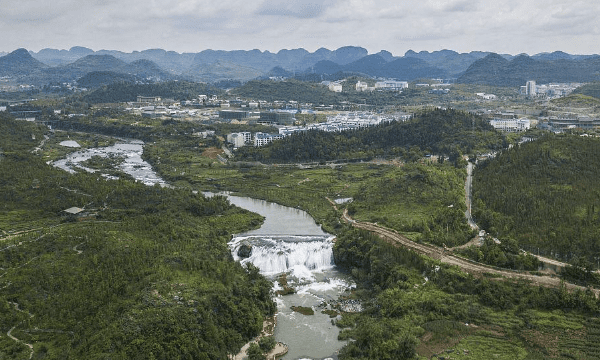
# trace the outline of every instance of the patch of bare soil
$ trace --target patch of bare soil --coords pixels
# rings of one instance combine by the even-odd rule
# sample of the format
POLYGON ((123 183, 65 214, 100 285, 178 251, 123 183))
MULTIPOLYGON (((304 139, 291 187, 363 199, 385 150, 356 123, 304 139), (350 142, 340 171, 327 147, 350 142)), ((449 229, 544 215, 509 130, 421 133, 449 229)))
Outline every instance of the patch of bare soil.
POLYGON ((208 158, 216 160, 218 155, 222 154, 224 151, 221 149, 213 147, 211 147, 204 150, 201 155, 208 158))

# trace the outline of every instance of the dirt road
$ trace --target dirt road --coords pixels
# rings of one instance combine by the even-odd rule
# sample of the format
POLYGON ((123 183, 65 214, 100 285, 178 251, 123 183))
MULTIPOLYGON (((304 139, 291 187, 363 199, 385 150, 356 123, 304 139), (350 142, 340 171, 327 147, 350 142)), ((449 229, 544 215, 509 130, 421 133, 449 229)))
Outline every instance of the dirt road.
MULTIPOLYGON (((343 216, 344 220, 350 223, 355 227, 373 232, 377 234, 385 241, 396 246, 402 246, 418 253, 440 261, 444 263, 457 266, 463 271, 477 276, 481 276, 485 273, 499 275, 505 278, 512 279, 522 279, 530 281, 535 285, 551 287, 559 287, 561 284, 561 279, 557 277, 532 275, 528 272, 518 271, 503 270, 455 256, 444 248, 426 244, 419 244, 392 230, 367 222, 359 222, 352 219, 345 210, 343 216)), ((581 286, 565 283, 566 288, 572 290, 578 289, 585 290, 587 289, 581 286)), ((593 289, 597 298, 599 295, 599 290, 593 289)))

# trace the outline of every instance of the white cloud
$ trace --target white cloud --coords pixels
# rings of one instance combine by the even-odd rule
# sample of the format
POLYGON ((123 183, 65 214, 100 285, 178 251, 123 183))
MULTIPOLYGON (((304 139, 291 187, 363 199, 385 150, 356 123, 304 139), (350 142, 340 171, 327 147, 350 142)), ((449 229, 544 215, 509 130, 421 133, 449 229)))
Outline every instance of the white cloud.
POLYGON ((600 32, 595 18, 600 12, 600 3, 595 0, 568 1, 564 0, 498 0, 493 2, 478 0, 408 0, 404 1, 380 0, 265 0, 261 1, 233 0, 80 0, 57 0, 50 2, 38 0, 3 0, 0 16, 0 50, 11 51, 18 47, 36 50, 46 47, 66 48, 76 45, 127 51, 142 50, 149 47, 180 51, 197 52, 207 48, 220 49, 265 49, 276 51, 282 48, 304 48, 313 51, 320 47, 335 48, 346 45, 362 46, 374 53, 384 48, 399 56, 410 48, 414 50, 437 50, 445 48, 461 51, 481 50, 511 53, 551 51, 557 49, 580 53, 600 53, 600 32))
POLYGON ((295 0, 291 1, 279 0, 265 0, 254 14, 259 15, 263 15, 278 16, 300 18, 307 19, 316 18, 322 15, 323 12, 331 5, 329 0, 295 0))

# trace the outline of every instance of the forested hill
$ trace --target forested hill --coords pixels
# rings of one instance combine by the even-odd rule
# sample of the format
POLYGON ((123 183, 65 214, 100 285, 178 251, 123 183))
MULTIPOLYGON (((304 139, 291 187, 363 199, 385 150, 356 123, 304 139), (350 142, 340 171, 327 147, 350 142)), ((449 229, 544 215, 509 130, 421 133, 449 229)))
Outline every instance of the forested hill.
POLYGON ((123 82, 114 83, 100 88, 90 93, 83 96, 82 100, 89 103, 102 103, 125 102, 137 101, 137 96, 159 96, 163 98, 168 98, 176 100, 186 100, 194 98, 202 94, 206 95, 221 94, 224 92, 217 88, 209 86, 203 83, 196 83, 184 81, 173 81, 153 84, 134 84, 123 82))
POLYGON ((590 83, 582 86, 574 90, 573 94, 580 94, 590 96, 597 98, 600 98, 600 82, 593 82, 595 83, 590 83))
POLYGON ((205 198, 188 190, 151 187, 129 180, 104 180, 96 174, 81 173, 71 174, 46 164, 46 159, 29 152, 40 143, 42 129, 31 123, 0 116, 0 188, 0 359, 226 359, 228 355, 237 353, 243 344, 260 333, 265 316, 273 314, 275 306, 271 298, 271 283, 259 274, 258 269, 251 266, 246 269, 232 259, 227 243, 232 233, 238 233, 260 225, 261 217, 230 205, 224 197, 205 198), (84 208, 86 215, 76 221, 61 215, 62 211, 74 206, 84 208))
POLYGON ((548 135, 538 140, 505 151, 493 160, 481 163, 476 167, 474 183, 474 216, 480 225, 494 235, 512 237, 517 240, 523 248, 543 254, 554 255, 563 260, 569 260, 575 256, 586 256, 595 263, 594 257, 600 254, 600 206, 600 164, 597 160, 600 156, 600 139, 571 136, 548 135))
POLYGON ((260 148, 246 147, 240 148, 236 154, 238 159, 259 161, 268 163, 325 161, 343 159, 369 159, 379 156, 401 156, 410 160, 420 159, 426 153, 450 155, 451 160, 456 160, 462 155, 477 150, 501 149, 506 143, 506 139, 481 118, 461 111, 436 109, 427 111, 406 122, 395 122, 382 124, 368 129, 348 131, 337 133, 318 131, 301 132, 260 148))
POLYGON ((320 84, 316 84, 294 80, 290 80, 278 82, 265 80, 254 80, 248 82, 240 87, 233 90, 232 94, 250 98, 264 99, 270 101, 277 101, 275 100, 285 101, 292 99, 301 102, 308 102, 317 104, 326 103, 326 104, 335 103, 345 98, 337 94, 330 91, 327 87, 320 84))

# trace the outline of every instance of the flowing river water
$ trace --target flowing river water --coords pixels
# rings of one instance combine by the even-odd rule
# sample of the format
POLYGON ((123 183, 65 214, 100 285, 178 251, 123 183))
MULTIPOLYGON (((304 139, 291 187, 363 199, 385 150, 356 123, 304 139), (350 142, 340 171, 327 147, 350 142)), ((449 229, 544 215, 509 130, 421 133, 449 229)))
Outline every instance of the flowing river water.
POLYGON ((337 340, 339 330, 332 322, 332 318, 321 312, 329 307, 354 286, 349 277, 336 270, 333 260, 333 236, 324 232, 306 212, 300 210, 246 197, 228 196, 231 203, 266 217, 261 228, 234 236, 230 244, 234 258, 242 263, 251 262, 259 268, 263 274, 273 280, 275 289, 281 289, 276 277, 282 274, 287 274, 288 285, 295 289, 297 293, 274 297, 278 308, 275 338, 289 346, 289 352, 282 359, 314 359, 337 358, 336 353, 346 343, 337 340), (308 307, 314 309, 314 315, 304 315, 291 309, 292 306, 308 307), (249 257, 242 259, 237 253, 242 245, 250 246, 252 251, 249 257))
MULTIPOLYGON (((277 280, 281 274, 287 274, 288 285, 295 289, 295 294, 279 295, 274 298, 277 304, 277 325, 275 331, 275 340, 285 343, 290 350, 282 359, 337 359, 337 352, 346 343, 338 340, 339 329, 332 324, 332 319, 321 310, 331 309, 331 305, 355 286, 348 276, 336 270, 333 260, 333 236, 324 232, 306 212, 261 200, 224 194, 232 204, 259 214, 265 217, 263 225, 258 229, 234 236, 229 244, 235 260, 242 263, 251 262, 259 268, 262 274, 273 281, 274 290, 282 289, 277 280), (304 315, 291 309, 292 305, 314 309, 314 315, 304 315), (243 258, 238 255, 241 246, 252 249, 249 256, 243 258)), ((120 170, 149 185, 165 183, 141 157, 143 150, 143 141, 128 141, 108 147, 88 149, 69 154, 66 159, 57 161, 53 165, 74 173, 74 168, 80 168, 92 172, 96 171, 85 167, 80 164, 94 156, 107 157, 120 157, 125 160, 118 166, 120 170)), ((359 306, 344 303, 345 311, 360 311, 359 306)))

